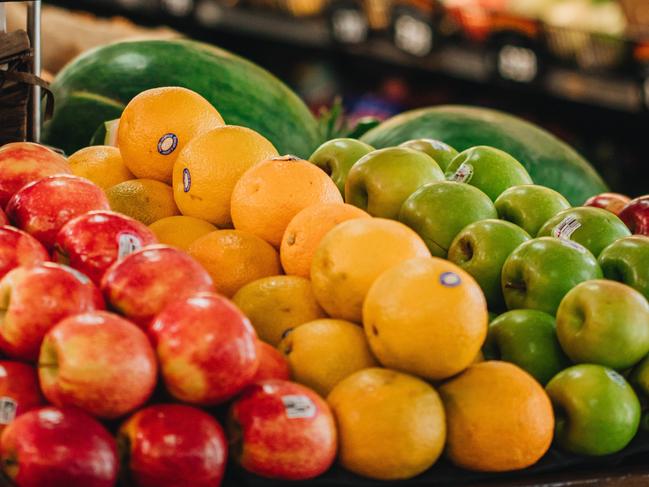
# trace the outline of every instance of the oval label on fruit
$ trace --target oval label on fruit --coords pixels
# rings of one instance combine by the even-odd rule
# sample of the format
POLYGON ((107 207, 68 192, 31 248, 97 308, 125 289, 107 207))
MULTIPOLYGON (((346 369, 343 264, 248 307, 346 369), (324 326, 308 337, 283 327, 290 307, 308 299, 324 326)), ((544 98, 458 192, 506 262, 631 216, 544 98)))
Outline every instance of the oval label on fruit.
POLYGON ((184 168, 183 171, 183 189, 185 193, 189 192, 191 188, 191 176, 190 172, 188 168, 184 168))
POLYGON ((12 398, 3 395, 0 399, 0 425, 7 425, 13 421, 16 416, 17 406, 17 402, 12 398))
POLYGON ((576 217, 568 215, 563 220, 552 229, 552 235, 553 237, 565 240, 570 240, 574 232, 581 227, 581 223, 577 219, 576 217))
POLYGON ((462 183, 469 183, 473 177, 474 171, 473 165, 467 162, 462 163, 451 177, 449 180, 462 183))
POLYGON ((142 248, 142 243, 140 239, 135 235, 127 232, 123 232, 117 235, 118 251, 118 260, 120 260, 142 248))
POLYGON ((609 378, 619 385, 624 386, 628 385, 627 384, 627 383, 623 376, 616 372, 616 371, 612 370, 608 369, 610 370, 606 370, 606 374, 607 374, 609 378))
POLYGON ((171 133, 167 133, 160 138, 158 142, 157 147, 158 152, 162 155, 168 155, 172 153, 177 148, 178 142, 178 138, 175 134, 171 133))
POLYGON ((459 275, 453 272, 445 272, 441 274, 439 279, 441 284, 446 287, 455 287, 461 284, 461 279, 459 275))
POLYGON ((316 407, 312 400, 308 397, 303 395, 284 395, 282 399, 285 409, 287 418, 291 419, 308 418, 314 417, 316 413, 316 407))

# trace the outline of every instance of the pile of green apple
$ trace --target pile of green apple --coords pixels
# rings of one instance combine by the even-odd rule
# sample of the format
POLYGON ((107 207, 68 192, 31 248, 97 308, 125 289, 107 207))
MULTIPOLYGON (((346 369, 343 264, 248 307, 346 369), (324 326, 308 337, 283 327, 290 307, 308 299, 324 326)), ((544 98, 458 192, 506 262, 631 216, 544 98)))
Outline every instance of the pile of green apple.
MULTIPOLYGON (((563 195, 547 187, 535 185, 524 166, 509 154, 493 147, 479 146, 460 152, 440 141, 428 139, 411 140, 399 146, 377 150, 355 139, 334 139, 320 146, 309 159, 330 174, 347 201, 374 216, 398 220, 412 228, 422 237, 433 255, 450 260, 473 276, 484 292, 492 318, 483 352, 485 358, 509 361, 526 370, 544 386, 554 405, 556 418, 556 443, 569 452, 590 455, 606 455, 622 450, 634 438, 641 424, 642 405, 649 406, 649 225, 637 224, 649 221, 649 196, 630 201, 626 196, 608 193, 591 198, 580 207, 572 207, 563 195)), ((649 412, 642 423, 649 425, 649 412)))

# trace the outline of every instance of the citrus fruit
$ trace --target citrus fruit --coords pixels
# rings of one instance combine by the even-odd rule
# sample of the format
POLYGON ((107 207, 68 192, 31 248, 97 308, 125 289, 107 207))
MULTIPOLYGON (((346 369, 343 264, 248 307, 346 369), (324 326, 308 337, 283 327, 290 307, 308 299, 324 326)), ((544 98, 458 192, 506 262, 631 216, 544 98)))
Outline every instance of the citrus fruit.
POLYGON ((336 226, 323 238, 315 252, 311 269, 311 277, 314 293, 319 303, 330 316, 360 323, 362 319, 362 306, 367 292, 374 281, 383 271, 404 260, 416 257, 430 257, 430 253, 422 239, 412 230, 399 222, 377 218, 348 220, 336 226))
POLYGON ((248 316, 260 339, 274 346, 278 344, 287 330, 325 316, 324 312, 315 300, 310 281, 304 278, 295 276, 274 275, 256 280, 245 285, 234 295, 233 302, 248 316))
POLYGON ((279 274, 281 270, 278 253, 271 245, 253 234, 237 230, 217 230, 198 239, 188 248, 188 253, 200 262, 212 277, 217 291, 230 299, 243 285, 260 278, 279 274))
POLYGON ((120 118, 117 141, 125 164, 137 178, 146 178, 171 183, 173 165, 179 153, 191 139, 214 128, 224 125, 224 121, 217 110, 199 94, 182 87, 161 87, 143 91, 132 99, 125 108, 120 118))
POLYGON ((466 469, 489 472, 501 472, 521 469, 533 465, 546 453, 552 441, 554 426, 554 416, 550 400, 540 384, 530 375, 513 364, 496 361, 488 361, 471 366, 460 375, 441 386, 439 390, 446 409, 447 423, 447 455, 454 464, 466 469))
POLYGON ((80 150, 71 155, 68 159, 73 174, 86 178, 93 182, 102 188, 107 189, 115 185, 128 180, 135 179, 135 177, 124 164, 119 149, 115 147, 107 146, 91 146, 80 150))
POLYGON ((433 380, 445 379, 462 371, 476 359, 486 338, 488 326, 488 316, 485 298, 478 284, 470 275, 454 264, 438 258, 412 258, 397 264, 380 275, 368 291, 363 308, 363 323, 368 340, 375 355, 382 365, 433 380))
POLYGON ((354 206, 343 203, 320 203, 308 207, 296 214, 288 225, 283 236, 280 248, 280 256, 284 270, 288 274, 309 277, 311 265, 316 248, 328 231, 341 222, 356 218, 370 218, 369 214, 354 206))
POLYGON ((357 474, 380 480, 399 480, 411 478, 430 468, 437 461, 443 450, 446 436, 445 413, 440 397, 432 386, 415 377, 387 369, 370 368, 356 372, 339 383, 328 396, 328 402, 336 418, 339 435, 339 461, 343 467, 357 474))
POLYGON ((120 183, 107 189, 106 193, 112 210, 129 216, 147 225, 151 224, 163 218, 180 214, 174 201, 171 187, 161 182, 150 179, 135 179, 120 183))
POLYGON ((344 320, 326 319, 320 319, 303 324, 293 329, 288 330, 278 347, 288 360, 294 381, 310 387, 324 397, 342 380, 357 371, 366 368, 378 366, 370 350, 362 329, 355 324, 344 320))
POLYGON ((218 229, 209 222, 193 217, 180 215, 167 217, 156 221, 149 226, 156 236, 159 242, 165 244, 174 246, 183 250, 187 250, 192 243, 199 238, 218 229))
POLYGON ((277 151, 269 141, 256 132, 247 128, 235 126, 224 126, 212 130, 193 139, 177 157, 173 170, 173 184, 175 200, 183 214, 200 218, 222 227, 231 226, 230 205, 232 189, 244 172, 255 164, 278 155, 277 151))
POLYGON ((342 197, 336 186, 324 171, 307 161, 290 156, 266 160, 246 171, 236 184, 232 193, 231 206, 231 215, 235 228, 253 233, 279 248, 285 229, 293 217, 303 209, 316 203, 329 202, 342 203, 342 197))

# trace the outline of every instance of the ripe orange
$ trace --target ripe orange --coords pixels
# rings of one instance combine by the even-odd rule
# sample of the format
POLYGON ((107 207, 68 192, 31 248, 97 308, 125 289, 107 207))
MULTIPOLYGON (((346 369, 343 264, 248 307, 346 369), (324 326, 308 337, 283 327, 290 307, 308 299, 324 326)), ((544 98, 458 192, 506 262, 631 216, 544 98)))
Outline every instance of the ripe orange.
POLYGON ((333 227, 344 221, 357 218, 370 218, 369 214, 354 206, 343 203, 320 203, 308 207, 299 212, 289 223, 282 239, 280 250, 280 256, 283 268, 287 274, 300 276, 308 278, 310 274, 311 265, 316 248, 322 239, 333 227))
POLYGON ((153 179, 170 184, 172 179, 172 169, 177 156, 191 139, 214 128, 225 125, 219 113, 207 100, 197 93, 182 87, 162 87, 147 90, 139 94, 130 101, 124 110, 120 119, 117 138, 117 144, 121 152, 124 163, 137 178, 153 179))
POLYGON ((546 453, 552 441, 554 429, 554 415, 550 400, 541 385, 530 375, 513 364, 496 361, 488 361, 471 366, 460 375, 441 386, 439 390, 446 409, 447 423, 447 455, 452 462, 465 469, 489 472, 501 472, 522 469, 534 464, 546 453))
POLYGON ((156 236, 160 243, 176 247, 186 251, 195 240, 207 234, 217 230, 215 226, 208 222, 197 218, 179 215, 163 218, 148 226, 156 236))
POLYGON ((107 146, 91 146, 79 150, 70 156, 68 159, 73 174, 90 180, 105 190, 115 185, 125 181, 135 179, 135 177, 124 164, 121 155, 120 151, 117 147, 107 146))
POLYGON ((280 274, 281 270, 278 253, 271 245, 253 234, 237 230, 217 230, 198 239, 188 248, 188 253, 200 262, 212 277, 216 290, 230 299, 241 287, 248 283, 264 277, 280 274))
POLYGON ((336 186, 326 173, 310 162, 290 156, 266 160, 246 171, 236 184, 232 193, 231 206, 231 215, 235 228, 253 233, 279 249, 284 232, 292 218, 303 209, 314 204, 326 202, 335 202, 342 203, 342 197, 336 186))
POLYGON ((106 194, 112 210, 129 216, 147 225, 151 224, 161 219, 180 214, 174 201, 172 188, 162 182, 150 179, 135 179, 120 183, 107 189, 106 194))

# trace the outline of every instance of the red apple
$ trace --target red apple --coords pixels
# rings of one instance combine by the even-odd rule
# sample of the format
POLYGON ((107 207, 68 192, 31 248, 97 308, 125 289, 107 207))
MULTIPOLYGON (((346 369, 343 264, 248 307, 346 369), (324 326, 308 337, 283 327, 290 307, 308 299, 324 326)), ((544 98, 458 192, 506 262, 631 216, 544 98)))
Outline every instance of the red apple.
POLYGON ((649 236, 649 195, 644 195, 630 201, 619 214, 620 219, 624 222, 633 234, 636 234, 649 236))
POLYGON ((97 311, 92 313, 80 314, 64 319, 48 332, 43 341, 39 358, 39 377, 43 393, 50 402, 58 406, 76 406, 95 416, 103 418, 116 418, 135 410, 146 402, 155 388, 157 376, 157 365, 154 352, 144 332, 127 320, 108 312, 97 311))
POLYGON ((57 261, 67 264, 88 275, 98 286, 105 271, 115 262, 146 246, 157 243, 155 235, 147 226, 138 221, 124 215, 110 211, 93 211, 79 216, 65 224, 56 237, 55 250, 55 257, 57 261))
POLYGON ((227 444, 224 433, 218 422, 202 410, 190 406, 169 404, 160 404, 148 407, 136 413, 123 424, 119 430, 118 441, 125 460, 123 464, 128 470, 129 487, 220 487, 224 475, 227 456, 227 444))
POLYGON ((0 440, 0 457, 4 475, 12 480, 12 485, 19 487, 114 487, 117 481, 118 467, 118 460, 115 440, 99 422, 78 409, 68 408, 44 407, 27 412, 18 418, 5 429, 0 440))
POLYGON ((10 270, 20 266, 29 267, 49 260, 49 256, 45 248, 34 238, 25 232, 9 226, 2 226, 0 229, 0 279, 6 275, 10 270))
POLYGON ((59 175, 44 178, 29 184, 18 191, 11 199, 7 205, 6 211, 9 218, 14 224, 36 238, 47 248, 51 251, 57 234, 64 224, 77 216, 93 210, 110 210, 109 203, 105 194, 101 188, 88 180, 76 176, 66 175, 59 175))
POLYGON ((114 308, 140 326, 146 327, 154 317, 168 304, 200 292, 209 292, 214 290, 213 281, 205 269, 195 260, 187 254, 175 248, 161 245, 154 245, 136 252, 117 262, 107 270, 102 279, 101 288, 106 298, 114 308))
POLYGON ((5 212, 0 208, 0 226, 9 225, 9 221, 7 216, 5 212))
POLYGON ((45 147, 34 143, 22 142, 4 145, 0 149, 0 207, 4 208, 12 196, 27 184, 51 175, 62 174, 71 174, 71 170, 67 161, 64 157, 45 147))
POLYGON ((257 350, 259 357, 259 366, 257 372, 251 381, 256 382, 271 379, 286 380, 290 380, 290 368, 287 360, 276 348, 265 342, 257 340, 257 350))
POLYGON ((250 384, 230 408, 230 440, 238 454, 237 460, 243 468, 257 475, 265 477, 287 480, 303 480, 313 478, 325 472, 332 464, 336 455, 337 441, 336 427, 332 413, 325 400, 309 389, 299 384, 278 380, 271 380, 250 384))
POLYGON ((23 363, 10 361, 0 361, 0 432, 17 417, 36 407, 43 405, 43 399, 40 392, 37 373, 35 368, 29 365, 23 363))
POLYGON ((625 205, 629 203, 631 199, 625 195, 617 193, 601 193, 603 194, 596 195, 586 200, 583 206, 588 206, 601 208, 609 211, 617 215, 621 212, 625 205))
POLYGON ((62 319, 76 314, 104 308, 103 300, 96 286, 84 275, 67 266, 48 262, 32 267, 18 267, 9 272, 0 282, 0 348, 9 356, 20 359, 34 361, 38 358, 40 346, 46 333, 62 319))
POLYGON ((248 319, 227 299, 216 294, 202 293, 191 297, 177 300, 168 305, 153 321, 149 330, 160 364, 162 376, 168 390, 176 399, 193 404, 207 406, 219 404, 231 398, 250 383, 259 365, 256 344, 256 335, 248 319))

